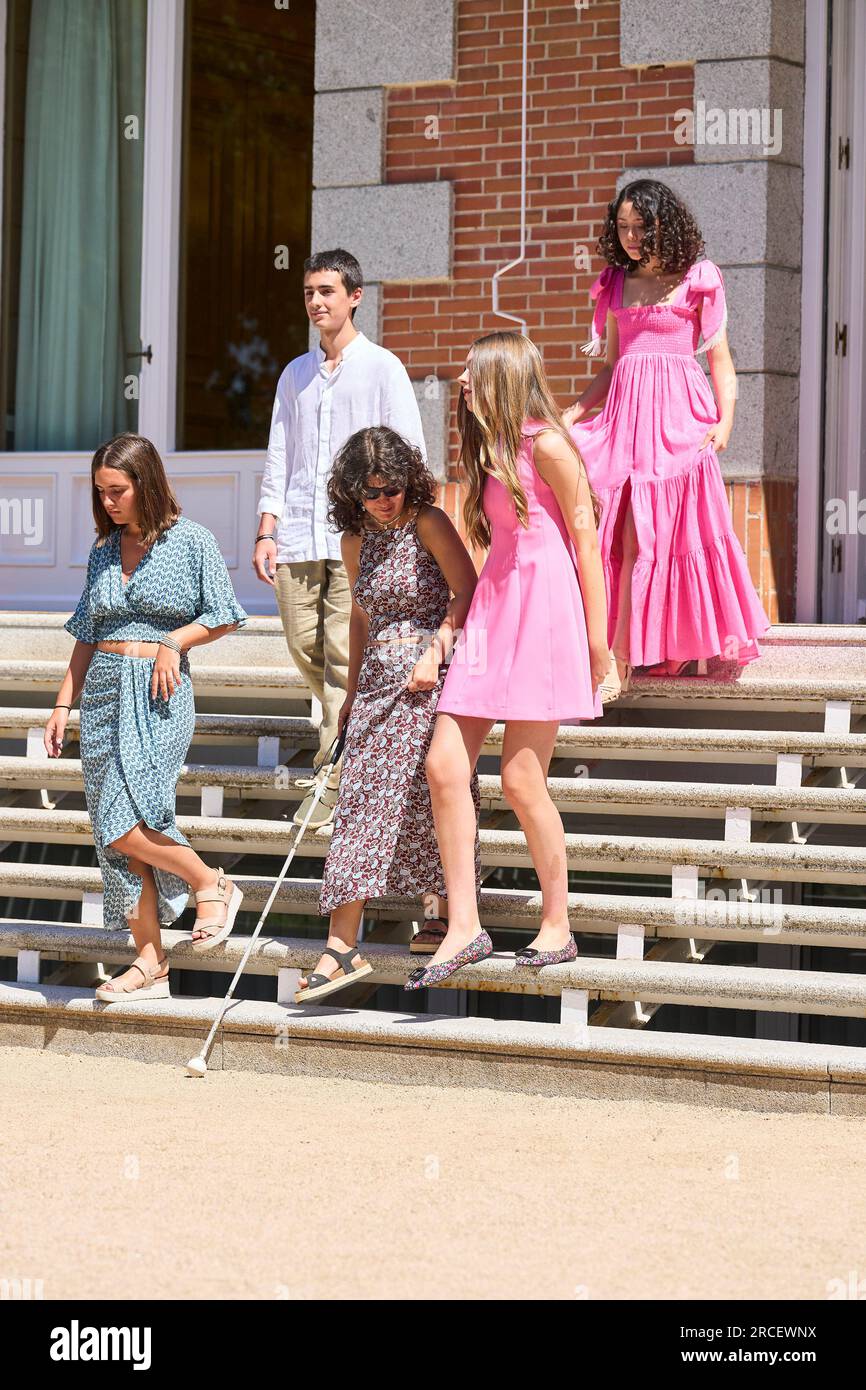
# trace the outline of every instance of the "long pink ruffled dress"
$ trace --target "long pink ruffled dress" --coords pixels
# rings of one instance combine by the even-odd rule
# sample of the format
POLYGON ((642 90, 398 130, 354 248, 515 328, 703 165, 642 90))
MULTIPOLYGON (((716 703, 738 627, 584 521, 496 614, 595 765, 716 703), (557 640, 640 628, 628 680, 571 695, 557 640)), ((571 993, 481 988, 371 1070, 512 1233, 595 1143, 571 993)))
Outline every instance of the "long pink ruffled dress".
POLYGON ((508 489, 496 476, 486 475, 481 503, 491 528, 491 543, 462 632, 455 645, 436 712, 500 720, 569 721, 599 717, 603 713, 599 696, 593 693, 584 607, 578 577, 576 553, 554 491, 540 476, 533 461, 533 439, 546 422, 526 419, 515 464, 528 501, 529 526, 521 526, 508 489))
POLYGON ((584 350, 599 356, 607 311, 616 316, 620 349, 601 413, 576 423, 571 431, 604 508, 599 533, 608 596, 609 640, 613 639, 618 608, 622 524, 630 497, 638 544, 631 589, 630 660, 636 666, 717 656, 745 664, 760 655, 756 640, 770 625, 752 583, 743 551, 733 531, 730 512, 715 448, 700 445, 709 427, 720 419, 713 392, 695 354, 713 346, 724 330, 727 314, 721 270, 705 259, 690 267, 671 304, 622 307, 625 267, 607 267, 592 287, 594 337, 584 350))

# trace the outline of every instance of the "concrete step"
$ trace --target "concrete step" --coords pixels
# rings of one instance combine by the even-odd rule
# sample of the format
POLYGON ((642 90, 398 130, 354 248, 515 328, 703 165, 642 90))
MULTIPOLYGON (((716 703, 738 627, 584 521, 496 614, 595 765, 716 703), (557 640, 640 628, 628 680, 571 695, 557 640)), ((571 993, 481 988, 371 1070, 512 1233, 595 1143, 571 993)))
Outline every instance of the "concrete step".
MULTIPOLYGON (((0 613, 0 660, 14 659, 24 652, 31 653, 41 661, 68 661, 74 646, 74 639, 63 629, 70 613, 7 610, 0 613)), ((267 666, 283 664, 287 659, 287 648, 280 620, 275 616, 250 616, 244 627, 212 644, 191 650, 190 658, 193 666, 210 664, 252 666, 260 663, 267 666)))
POLYGON ((732 666, 705 677, 651 679, 638 674, 624 702, 632 709, 673 708, 692 710, 723 707, 729 710, 763 709, 769 713, 814 710, 829 702, 850 702, 856 714, 863 711, 866 694, 866 665, 862 629, 842 629, 839 641, 814 641, 804 636, 798 641, 781 639, 763 645, 761 658, 740 670, 732 666))
POLYGON ((866 712, 866 677, 822 678, 818 676, 790 677, 756 676, 732 683, 703 678, 659 680, 639 677, 633 680, 628 693, 617 702, 617 708, 640 711, 662 709, 688 711, 723 709, 730 711, 760 711, 774 716, 790 713, 822 712, 829 702, 848 702, 854 717, 861 718, 866 712))
MULTIPOLYGON (((818 709, 828 700, 852 700, 858 714, 866 708, 866 664, 861 659, 866 648, 863 625, 775 625, 761 642, 762 657, 737 676, 709 681, 696 678, 657 681, 637 676, 632 691, 617 708, 716 708, 721 700, 733 709, 773 708, 780 711, 818 709)), ((243 692, 251 699, 268 699, 303 688, 297 672, 287 672, 288 654, 279 619, 271 616, 250 618, 245 628, 216 643, 193 650, 189 657, 202 694, 227 695, 243 692)), ((74 643, 63 627, 67 613, 0 612, 0 688, 36 690, 56 685, 64 670, 74 643), (21 652, 34 652, 37 661, 20 662, 21 652)))
MULTIPOLYGON (((659 679, 637 674, 628 694, 617 703, 617 710, 662 708, 693 710, 724 707, 729 710, 761 709, 772 712, 821 710, 827 702, 849 702, 857 716, 866 712, 866 670, 860 631, 844 629, 839 642, 779 641, 765 645, 761 659, 740 670, 729 666, 711 677, 668 678, 659 679)), ((288 653, 273 635, 244 638, 238 634, 190 653, 196 685, 203 695, 224 696, 242 695, 248 700, 269 700, 305 690, 299 674, 288 666, 288 653)), ((24 641, 21 631, 0 629, 0 688, 15 690, 56 689, 69 659, 44 656, 48 650, 54 651, 43 632, 37 642, 31 630, 24 641), (38 660, 20 660, 20 652, 36 650, 38 660)))
MULTIPOLYGON (((775 713, 821 711, 828 701, 850 703, 853 713, 861 717, 866 711, 866 675, 859 672, 838 677, 815 672, 775 674, 748 671, 737 681, 714 680, 707 678, 659 679, 636 676, 627 695, 618 700, 616 709, 702 709, 723 707, 730 710, 763 710, 775 713)), ((203 663, 196 666, 193 673, 196 690, 206 697, 241 697, 250 704, 258 700, 309 697, 309 691, 297 670, 287 664, 269 667, 203 663)), ((65 672, 67 662, 12 659, 0 660, 0 689, 12 692, 57 690, 65 672)))
MULTIPOLYGON (((593 872, 670 874, 674 867, 696 866, 701 877, 762 878, 785 881, 866 883, 866 848, 801 844, 738 843, 703 839, 570 833, 565 836, 568 869, 593 872)), ((288 853, 291 833, 289 821, 181 816, 177 825, 199 852, 218 854, 267 854, 283 857, 288 853)), ((58 809, 51 811, 0 807, 0 840, 33 843, 91 844, 92 835, 87 812, 58 809)), ((487 866, 531 867, 531 861, 522 831, 483 828, 480 833, 482 863, 487 866)), ((330 843, 331 825, 313 833, 306 831, 302 848, 304 857, 324 857, 330 843)))
MULTIPOLYGON (((466 966, 443 983, 446 988, 558 997, 579 992, 589 1000, 606 1000, 866 1017, 866 975, 645 959, 620 960, 582 954, 574 963, 535 968, 517 964, 513 951, 502 951, 482 962, 466 966)), ((127 933, 67 925, 22 923, 0 920, 0 955, 34 951, 47 960, 119 964, 132 962, 137 952, 127 933)), ((322 942, 269 935, 258 939, 245 969, 249 975, 276 976, 281 970, 312 971, 320 958, 322 942)), ((166 930, 161 938, 172 969, 235 972, 248 941, 238 934, 202 957, 192 950, 189 932, 166 930)), ((365 942, 360 950, 375 970, 368 983, 401 986, 420 961, 405 945, 365 942)), ((563 1006, 575 1007, 571 998, 563 1006)))
MULTIPOLYGON (((646 1022, 663 1004, 864 1017, 866 977, 859 974, 721 966, 703 958, 715 941, 865 949, 865 908, 821 908, 779 902, 783 882, 866 883, 866 849, 700 839, 682 836, 568 835, 568 867, 594 873, 669 876, 671 897, 585 892, 569 894, 569 922, 580 935, 581 955, 575 963, 538 972, 517 966, 507 951, 457 975, 447 988, 560 997, 563 1023, 540 1025, 321 1006, 235 1004, 217 1042, 212 1065, 465 1085, 498 1085, 552 1093, 653 1095, 725 1104, 866 1113, 866 1051, 655 1032, 646 1022), (635 1022, 631 1028, 582 1026, 591 999, 601 1001, 596 1024, 635 1022), (762 884, 755 902, 741 900, 741 879, 762 884), (586 954, 600 935, 615 957, 586 954)), ((775 627, 762 645, 762 660, 733 677, 653 680, 640 676, 603 723, 559 727, 551 792, 562 809, 582 814, 661 815, 678 822, 746 808, 756 820, 853 823, 866 811, 866 794, 855 787, 802 787, 802 774, 818 768, 866 768, 866 733, 848 723, 866 715, 866 627, 775 627), (631 774, 628 778, 590 778, 591 765, 604 760, 688 763, 687 782, 631 774), (776 765, 777 787, 702 782, 702 763, 776 765), (670 723, 736 723, 739 711, 753 710, 775 729, 629 727, 655 709, 670 723)), ((185 770, 181 790, 187 795, 220 785, 229 797, 294 802, 300 750, 317 746, 315 726, 301 713, 309 694, 289 660, 279 620, 267 617, 191 656, 200 707, 228 711, 197 716, 195 742, 255 749, 257 767, 218 766, 207 753, 185 770), (276 767, 291 756, 292 773, 276 767)), ((184 1062, 199 1046, 218 1001, 177 998, 158 1005, 94 1005, 91 989, 23 984, 0 988, 0 1041, 88 1052, 128 1051, 142 1060, 184 1062)), ((52 699, 73 646, 59 615, 0 615, 0 691, 23 692, 17 708, 0 710, 0 738, 23 740, 48 712, 22 707, 35 691, 43 707, 52 699)), ((126 934, 76 924, 0 921, 0 954, 17 955, 23 976, 45 961, 128 962, 134 949, 126 934)), ((287 818, 244 817, 181 817, 181 829, 208 855, 273 855, 274 871, 293 840, 287 818)), ((10 862, 0 863, 0 896, 81 903, 86 922, 99 921, 102 881, 97 869, 10 862)), ((0 808, 0 840, 92 846, 87 816, 61 808, 52 812, 0 808)), ((496 941, 524 940, 542 915, 538 892, 484 888, 479 905, 483 922, 504 932, 496 941)), ((0 758, 0 790, 81 791, 80 763, 41 759, 0 758)), ((248 970, 276 976, 277 1000, 287 999, 296 971, 313 966, 321 943, 286 935, 261 941, 248 970)), ((247 942, 238 934, 209 957, 192 954, 187 933, 164 934, 176 968, 230 972, 247 942)), ((318 919, 319 881, 309 878, 284 883, 274 910, 274 927, 286 932, 286 916, 318 919)), ((485 866, 531 867, 521 832, 484 827, 481 852, 485 866)), ((375 983, 398 984, 420 959, 382 940, 363 943, 376 965, 375 983)), ((418 902, 385 898, 365 910, 366 924, 418 920, 418 902)), ((245 894, 243 922, 249 925, 270 894, 273 878, 242 876, 233 870, 245 894)), ((322 860, 331 838, 329 829, 306 837, 298 858, 322 860)), ((481 795, 491 812, 503 808, 500 779, 484 772, 481 795)), ((504 726, 497 724, 485 744, 486 755, 500 753, 504 726)), ((208 794, 202 807, 214 812, 221 799, 208 794)))
MULTIPOLYGON (((0 658, 14 657, 23 650, 38 648, 39 659, 67 660, 74 641, 64 628, 70 612, 7 609, 0 612, 0 658)), ((232 661, 245 664, 264 659, 265 664, 277 664, 286 654, 286 644, 279 616, 269 615, 250 615, 244 628, 207 647, 195 649, 193 656, 196 661, 206 661, 222 649, 232 661)), ((770 656, 777 647, 795 646, 800 650, 818 647, 849 648, 856 659, 857 649, 866 649, 866 625, 856 624, 775 624, 761 640, 761 651, 770 656)), ((227 656, 222 656, 219 664, 226 664, 227 656)))
MULTIPOLYGON (((24 645, 31 645, 36 637, 45 649, 43 655, 60 657, 72 649, 72 639, 63 626, 71 613, 54 610, 0 609, 0 656, 13 655, 24 645)), ((817 646, 846 646, 850 648, 866 648, 866 623, 774 623, 759 641, 763 653, 779 646, 797 646, 802 649, 817 646)), ((246 652, 265 642, 286 643, 278 615, 251 613, 245 627, 221 639, 222 644, 242 645, 246 652)))
MULTIPOLYGON (((622 779, 549 777, 548 790, 555 805, 563 811, 598 814, 724 818, 726 808, 748 808, 758 820, 851 823, 866 820, 866 791, 847 787, 791 787, 622 779)), ((191 763, 182 770, 178 790, 185 795, 199 795, 205 788, 221 788, 231 798, 299 802, 309 790, 296 784, 312 775, 312 767, 283 768, 276 774, 273 768, 191 763)), ((0 787, 84 791, 80 760, 65 758, 54 761, 0 756, 0 787)), ((479 781, 482 809, 509 809, 498 775, 481 775, 479 781)))
MULTIPOLYGON (((318 747, 317 729, 309 716, 290 716, 263 714, 207 713, 196 712, 194 743, 228 743, 240 746, 256 745, 260 739, 278 740, 300 747, 318 747)), ((26 738, 29 729, 43 729, 50 712, 47 705, 40 708, 28 707, 0 706, 0 738, 26 738)), ((80 722, 79 709, 73 709, 67 724, 67 738, 77 741, 80 722)))
MULTIPOLYGON (((774 765, 780 755, 801 757, 804 770, 832 766, 866 767, 866 733, 842 734, 808 731, 618 726, 562 724, 558 730, 554 757, 574 756, 604 760, 709 762, 774 765)), ((316 728, 308 716, 291 716, 197 713, 193 743, 226 742, 242 746, 256 743, 259 738, 277 738, 296 747, 318 747, 316 728)), ((0 738, 25 738, 29 728, 44 728, 49 708, 7 707, 0 707, 0 738)), ((484 745, 484 754, 501 752, 505 724, 495 723, 484 745)), ((69 736, 77 736, 80 714, 74 709, 68 724, 69 736)))
MULTIPOLYGON (((729 941, 862 949, 866 948, 866 910, 860 906, 829 907, 781 902, 781 889, 762 889, 753 902, 742 898, 728 884, 709 888, 695 898, 609 893, 578 892, 568 894, 569 921, 574 932, 614 935, 622 924, 641 928, 648 938, 729 941)), ((0 897, 81 903, 87 895, 96 898, 103 892, 98 868, 0 863, 0 897)), ((484 926, 535 932, 542 915, 542 898, 538 891, 481 887, 479 910, 484 926)), ((318 917, 320 880, 286 878, 279 891, 272 913, 318 917)), ((419 920, 421 909, 417 900, 389 896, 367 905, 364 915, 367 923, 419 920)), ((274 879, 235 873, 235 879, 245 895, 243 912, 254 912, 265 908, 274 879)), ((19 924, 28 930, 51 924, 34 922, 19 924)))
MULTIPOLYGON (((295 668, 286 664, 272 667, 219 664, 207 662, 193 665, 193 677, 196 690, 203 695, 240 697, 249 702, 287 697, 297 699, 309 698, 310 692, 305 682, 295 668)), ((63 661, 22 660, 14 658, 0 660, 0 690, 17 691, 56 691, 69 664, 63 661)))
POLYGON ((857 660, 858 648, 861 653, 866 649, 866 624, 774 624, 760 642, 762 649, 783 646, 809 647, 820 646, 851 647, 853 657, 857 660))
MULTIPOLYGON (((230 1007, 208 1059, 210 1069, 349 1077, 361 1080, 526 1090, 536 1094, 650 1098, 753 1109, 846 1114, 866 1114, 866 1051, 850 1047, 499 1020, 241 1001, 230 1007)), ((88 1055, 122 1055, 147 1063, 182 1067, 203 1043, 221 1002, 215 998, 100 1004, 89 989, 28 984, 0 986, 0 1043, 88 1055)))

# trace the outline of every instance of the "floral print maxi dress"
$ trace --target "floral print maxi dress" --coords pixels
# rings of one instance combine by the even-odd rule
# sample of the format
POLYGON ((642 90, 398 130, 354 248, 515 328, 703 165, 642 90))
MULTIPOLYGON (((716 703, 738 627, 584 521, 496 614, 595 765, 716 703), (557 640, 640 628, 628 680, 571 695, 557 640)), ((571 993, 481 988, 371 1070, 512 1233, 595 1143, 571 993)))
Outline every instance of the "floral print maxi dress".
MULTIPOLYGON (((436 685, 431 690, 410 692, 403 687, 445 616, 451 592, 441 570, 417 536, 417 515, 401 527, 363 534, 354 599, 369 614, 369 631, 347 732, 333 832, 325 864, 319 906, 322 916, 346 902, 391 896, 416 896, 431 890, 445 896, 445 882, 437 844, 425 763, 447 665, 442 663, 436 685)), ((475 859, 476 891, 481 890, 480 847, 477 826, 480 804, 477 772, 472 772, 471 791, 476 813, 475 859)))

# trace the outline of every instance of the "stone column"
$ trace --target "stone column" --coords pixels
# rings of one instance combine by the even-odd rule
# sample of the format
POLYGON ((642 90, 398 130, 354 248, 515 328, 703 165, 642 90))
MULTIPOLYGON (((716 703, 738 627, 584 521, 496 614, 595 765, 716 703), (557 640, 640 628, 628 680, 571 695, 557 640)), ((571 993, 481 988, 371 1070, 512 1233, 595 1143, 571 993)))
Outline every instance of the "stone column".
MULTIPOLYGON (((318 0, 316 29, 312 249, 316 251, 341 246, 357 257, 365 274, 365 294, 355 324, 376 343, 381 341, 381 296, 384 282, 442 280, 451 276, 452 185, 446 181, 387 184, 383 182, 384 132, 388 86, 455 80, 455 0, 366 0, 362 6, 350 0, 318 0)), ((431 392, 429 381, 415 382, 432 471, 442 480, 446 476, 448 383, 431 392)))

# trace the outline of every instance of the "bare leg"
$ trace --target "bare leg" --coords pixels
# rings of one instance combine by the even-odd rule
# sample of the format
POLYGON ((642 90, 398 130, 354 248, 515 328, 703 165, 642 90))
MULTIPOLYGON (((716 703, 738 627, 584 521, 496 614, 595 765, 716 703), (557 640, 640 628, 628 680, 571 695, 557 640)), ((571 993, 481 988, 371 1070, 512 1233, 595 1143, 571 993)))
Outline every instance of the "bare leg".
POLYGON ((568 888, 564 831, 561 815, 550 799, 547 784, 548 771, 559 723, 544 721, 506 721, 501 764, 503 792, 519 820, 537 874, 542 895, 542 921, 536 936, 529 945, 540 950, 559 950, 568 945, 571 936, 567 908, 568 888))
MULTIPOLYGON (((438 905, 438 915, 442 921, 447 921, 449 915, 447 894, 443 892, 436 892, 436 890, 429 890, 429 894, 435 895, 438 905)), ((429 896, 425 893, 424 897, 429 896)))
MULTIPOLYGON (((366 899, 362 899, 343 904, 333 910, 330 916, 330 925, 326 944, 343 953, 355 945, 366 899)), ((321 973, 332 979, 340 969, 339 964, 331 955, 323 954, 312 973, 321 973)), ((302 977, 299 982, 299 988, 308 988, 308 977, 302 977)))
POLYGON ((622 531, 622 559, 618 590, 618 609, 612 648, 620 678, 624 678, 626 664, 630 658, 630 636, 632 575, 638 552, 637 536, 629 499, 622 531))
MULTIPOLYGON (((142 880, 142 891, 136 908, 127 916, 138 956, 150 967, 157 967, 164 956, 157 911, 157 892, 152 870, 142 861, 130 857, 129 866, 132 872, 138 874, 142 880)), ((142 985, 142 977, 138 970, 131 968, 111 980, 120 989, 142 985)))
MULTIPOLYGON (((209 867, 193 849, 180 844, 140 823, 113 843, 111 847, 131 858, 142 861, 147 865, 165 870, 188 882, 195 893, 215 885, 218 878, 217 870, 209 867)), ((207 917, 220 916, 224 922, 227 906, 216 903, 206 903, 197 908, 197 915, 207 917)), ((227 879, 227 897, 234 886, 232 879, 227 879)), ((194 932, 193 940, 201 939, 207 934, 194 932)))
POLYGON ((493 724, 493 720, 452 715, 444 712, 437 715, 433 735, 426 759, 426 768, 439 850, 446 882, 448 905, 448 932, 437 950, 429 959, 430 965, 452 958, 480 932, 476 887, 474 850, 476 827, 476 813, 471 793, 470 780, 485 740, 493 724))
POLYGON ((431 946, 434 950, 440 945, 447 931, 448 913, 448 899, 444 891, 430 888, 422 894, 423 918, 412 944, 416 949, 421 945, 431 946))

